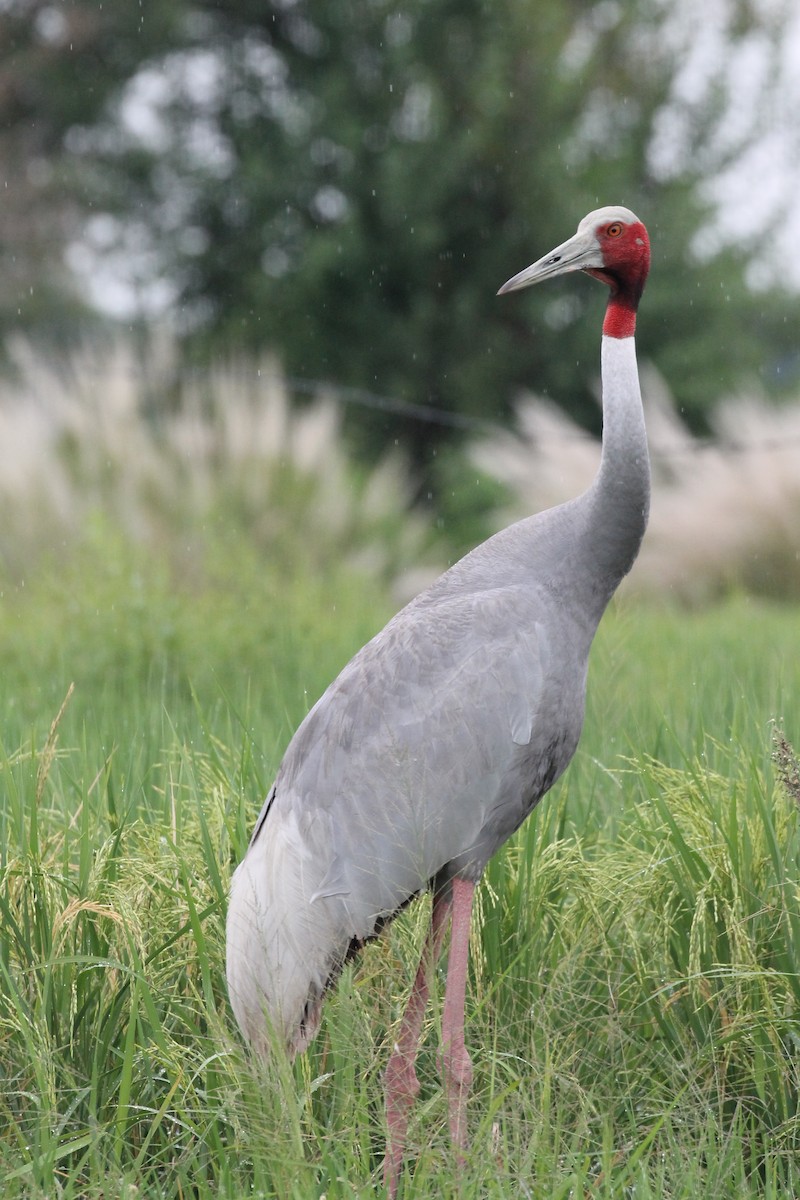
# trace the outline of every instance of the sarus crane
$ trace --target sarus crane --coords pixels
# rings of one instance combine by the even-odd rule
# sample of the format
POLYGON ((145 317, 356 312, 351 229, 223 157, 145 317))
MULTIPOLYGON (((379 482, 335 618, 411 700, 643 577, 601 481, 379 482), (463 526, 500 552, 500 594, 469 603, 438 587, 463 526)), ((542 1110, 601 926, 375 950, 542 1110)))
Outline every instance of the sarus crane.
POLYGON ((411 1107, 420 1088, 414 1069, 433 969, 449 920, 451 936, 442 1019, 440 1060, 452 1139, 461 1160, 467 1147, 466 1100, 473 1073, 463 1034, 472 895, 488 860, 519 826, 570 763, 582 730, 589 649, 605 607, 636 558, 649 516, 650 471, 634 344, 637 309, 648 273, 650 253, 646 228, 629 209, 615 206, 598 209, 582 219, 574 236, 502 285, 501 295, 568 272, 584 271, 610 286, 601 345, 603 435, 600 468, 591 486, 579 497, 515 523, 476 547, 397 614, 347 665, 307 715, 293 736, 232 882, 227 922, 227 975, 230 999, 242 1032, 257 1053, 303 1050, 317 1031, 323 998, 345 963, 413 898, 429 888, 433 897, 429 934, 385 1074, 387 1141, 383 1178, 391 1196, 396 1195, 411 1107))

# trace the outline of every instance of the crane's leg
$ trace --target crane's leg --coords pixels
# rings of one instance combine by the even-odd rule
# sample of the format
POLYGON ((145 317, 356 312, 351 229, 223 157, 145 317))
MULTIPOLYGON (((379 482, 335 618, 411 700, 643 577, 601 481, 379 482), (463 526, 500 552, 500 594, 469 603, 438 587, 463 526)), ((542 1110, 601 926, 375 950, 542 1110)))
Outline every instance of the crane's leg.
POLYGON ((472 1078, 472 1062, 466 1049, 464 1030, 466 985, 469 950, 470 923, 475 884, 467 880, 455 878, 452 884, 452 921, 451 940, 442 1024, 442 1043, 441 1066, 448 1105, 451 1138, 457 1150, 459 1163, 463 1163, 467 1143, 466 1104, 472 1078))
POLYGON ((451 896, 449 888, 434 896, 430 927, 419 965, 394 1048, 387 1065, 385 1077, 385 1097, 387 1128, 387 1145, 384 1163, 384 1183, 390 1197, 395 1197, 404 1153, 410 1111, 421 1088, 414 1069, 429 993, 431 973, 440 953, 451 905, 451 896))

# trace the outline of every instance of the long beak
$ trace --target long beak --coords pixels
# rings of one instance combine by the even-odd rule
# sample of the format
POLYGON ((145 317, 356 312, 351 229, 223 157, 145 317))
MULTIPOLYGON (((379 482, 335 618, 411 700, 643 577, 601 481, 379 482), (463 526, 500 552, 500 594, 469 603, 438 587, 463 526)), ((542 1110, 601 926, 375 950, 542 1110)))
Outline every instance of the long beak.
POLYGON ((504 294, 521 289, 546 279, 570 272, 603 267, 603 260, 593 232, 579 230, 574 236, 540 259, 508 280, 498 291, 498 295, 504 294))

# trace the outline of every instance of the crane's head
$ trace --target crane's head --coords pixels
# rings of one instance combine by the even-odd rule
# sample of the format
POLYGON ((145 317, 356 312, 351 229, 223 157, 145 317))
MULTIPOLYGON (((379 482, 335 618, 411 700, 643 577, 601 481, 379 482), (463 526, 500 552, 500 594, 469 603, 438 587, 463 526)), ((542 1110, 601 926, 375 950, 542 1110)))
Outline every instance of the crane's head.
MULTIPOLYGON (((611 287, 610 317, 613 312, 635 314, 648 274, 650 259, 649 239, 644 225, 629 209, 619 206, 607 206, 591 212, 580 223, 574 236, 510 279, 500 288, 498 294, 503 294, 524 288, 545 279, 576 271, 584 271, 611 287)), ((604 328, 606 332, 614 332, 611 328, 604 328)), ((607 318, 607 325, 614 324, 607 318)))

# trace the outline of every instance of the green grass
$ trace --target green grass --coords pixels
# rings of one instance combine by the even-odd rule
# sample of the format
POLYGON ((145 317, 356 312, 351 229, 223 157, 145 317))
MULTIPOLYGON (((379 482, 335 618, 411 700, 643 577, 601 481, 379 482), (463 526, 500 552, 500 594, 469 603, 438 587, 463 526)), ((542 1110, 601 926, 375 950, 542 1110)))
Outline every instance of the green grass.
MULTIPOLYGON (((349 1197, 375 1195, 382 1150, 381 1072, 414 970, 427 913, 425 900, 411 909, 347 971, 327 1005, 321 1035, 297 1064, 252 1065, 233 1026, 224 987, 224 917, 228 879, 292 729, 341 665, 390 613, 381 588, 332 564, 323 578, 309 562, 270 562, 242 537, 211 535, 177 569, 174 556, 140 549, 99 521, 75 551, 6 590, 0 599, 0 774, 0 1193, 4 1197, 349 1197)), ((609 615, 594 646, 585 736, 569 773, 487 872, 478 897, 467 1034, 475 1062, 470 1161, 457 1181, 435 1065, 441 982, 419 1060, 423 1093, 412 1123, 403 1197, 783 1197, 800 1192, 800 841, 798 800, 776 779, 772 756, 774 721, 800 746, 800 623, 797 612, 738 600, 698 615, 624 607, 609 615)))

